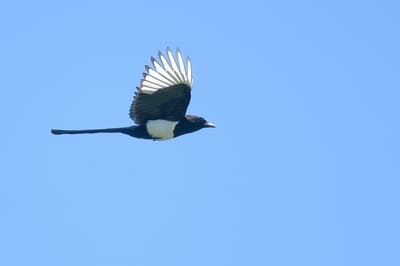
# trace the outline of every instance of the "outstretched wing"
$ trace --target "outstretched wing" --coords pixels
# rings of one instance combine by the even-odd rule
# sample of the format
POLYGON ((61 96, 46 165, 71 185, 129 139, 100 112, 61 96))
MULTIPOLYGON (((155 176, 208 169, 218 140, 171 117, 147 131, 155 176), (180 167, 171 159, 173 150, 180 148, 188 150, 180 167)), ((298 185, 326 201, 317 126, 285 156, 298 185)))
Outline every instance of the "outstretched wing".
POLYGON ((136 92, 130 111, 130 117, 139 125, 144 124, 149 120, 163 119, 173 121, 179 121, 185 116, 186 110, 189 104, 191 95, 192 79, 192 69, 190 59, 186 58, 186 65, 179 49, 176 50, 176 59, 171 50, 167 47, 167 58, 160 52, 158 53, 159 61, 151 57, 153 68, 146 66, 144 76, 136 92))

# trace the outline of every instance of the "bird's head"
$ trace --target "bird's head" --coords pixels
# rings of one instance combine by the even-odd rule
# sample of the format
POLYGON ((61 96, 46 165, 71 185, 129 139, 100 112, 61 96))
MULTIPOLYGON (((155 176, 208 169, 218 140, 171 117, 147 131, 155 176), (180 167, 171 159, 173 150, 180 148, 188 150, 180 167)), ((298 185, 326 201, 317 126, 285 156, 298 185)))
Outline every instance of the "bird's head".
POLYGON ((203 128, 215 128, 215 125, 211 123, 206 121, 204 118, 192 115, 186 115, 184 119, 176 125, 174 133, 175 137, 185 134, 197 131, 203 128))
POLYGON ((207 121, 203 118, 198 116, 190 115, 186 115, 186 120, 194 126, 199 129, 204 128, 215 128, 216 126, 212 123, 207 121))

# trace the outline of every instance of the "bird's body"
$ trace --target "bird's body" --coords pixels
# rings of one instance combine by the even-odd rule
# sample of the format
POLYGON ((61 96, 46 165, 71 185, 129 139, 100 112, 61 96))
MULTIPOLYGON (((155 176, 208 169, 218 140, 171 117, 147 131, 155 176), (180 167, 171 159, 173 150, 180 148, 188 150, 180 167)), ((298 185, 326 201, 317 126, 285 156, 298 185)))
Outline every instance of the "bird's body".
POLYGON ((191 133, 205 127, 216 127, 210 123, 205 124, 197 122, 197 120, 202 118, 194 116, 188 115, 182 120, 180 121, 170 121, 161 119, 155 120, 150 120, 144 125, 136 125, 127 127, 113 128, 98 129, 76 130, 67 130, 53 129, 51 130, 52 134, 58 135, 65 134, 81 134, 104 133, 120 133, 128 135, 132 137, 145 139, 162 140, 166 140, 180 136, 184 134, 191 133))
POLYGON ((52 133, 57 135, 64 134, 80 134, 103 133, 122 133, 137 138, 160 140, 165 140, 169 139, 199 130, 206 127, 216 127, 211 123, 207 122, 204 118, 192 115, 186 115, 186 110, 189 104, 191 96, 192 78, 190 59, 188 57, 185 64, 179 49, 177 49, 176 60, 171 50, 167 47, 167 58, 159 51, 160 63, 152 57, 153 68, 146 66, 146 71, 140 85, 137 89, 129 114, 136 124, 128 127, 99 129, 77 130, 66 130, 52 129, 52 133))

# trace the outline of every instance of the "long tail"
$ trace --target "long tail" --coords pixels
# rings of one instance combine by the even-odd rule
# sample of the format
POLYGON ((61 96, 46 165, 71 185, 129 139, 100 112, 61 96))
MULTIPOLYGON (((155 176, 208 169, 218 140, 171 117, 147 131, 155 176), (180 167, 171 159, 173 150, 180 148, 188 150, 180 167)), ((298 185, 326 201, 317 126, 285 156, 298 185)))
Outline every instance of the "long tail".
POLYGON ((77 130, 69 130, 53 129, 52 128, 51 133, 56 135, 67 134, 82 134, 101 133, 122 133, 130 135, 133 129, 133 127, 123 127, 119 128, 115 128, 97 129, 77 130))

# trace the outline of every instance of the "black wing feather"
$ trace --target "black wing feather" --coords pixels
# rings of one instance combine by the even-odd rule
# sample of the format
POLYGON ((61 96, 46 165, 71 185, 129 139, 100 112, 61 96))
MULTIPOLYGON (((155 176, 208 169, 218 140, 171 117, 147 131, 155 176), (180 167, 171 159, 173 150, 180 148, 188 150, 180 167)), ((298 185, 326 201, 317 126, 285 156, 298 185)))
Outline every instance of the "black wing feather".
POLYGON ((163 119, 173 121, 178 121, 184 118, 191 96, 191 88, 185 84, 178 84, 157 91, 152 94, 148 94, 137 91, 130 110, 130 117, 139 125, 145 124, 149 120, 163 119))

